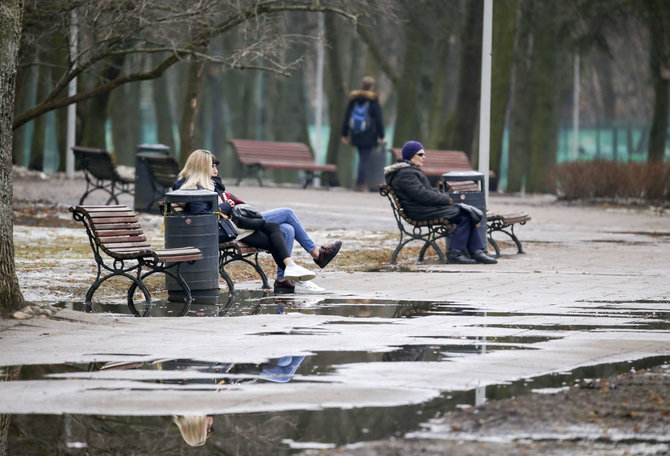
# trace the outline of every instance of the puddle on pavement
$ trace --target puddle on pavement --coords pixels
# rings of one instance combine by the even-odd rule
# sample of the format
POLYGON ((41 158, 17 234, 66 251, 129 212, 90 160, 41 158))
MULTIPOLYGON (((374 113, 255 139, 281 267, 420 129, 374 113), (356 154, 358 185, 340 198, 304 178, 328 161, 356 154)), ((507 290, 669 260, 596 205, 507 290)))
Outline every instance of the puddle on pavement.
MULTIPOLYGON (((210 417, 211 431, 203 448, 207 454, 292 455, 308 449, 332 448, 354 442, 401 437, 407 433, 421 429, 430 420, 455 409, 470 409, 487 401, 517 396, 529 391, 560 388, 580 383, 588 385, 591 380, 660 365, 669 361, 670 357, 654 357, 643 360, 585 367, 569 372, 519 380, 508 384, 484 387, 473 390, 444 394, 435 399, 421 404, 392 407, 370 407, 343 409, 303 410, 250 413, 235 413, 191 418, 168 416, 111 416, 74 414, 52 415, 11 415, 8 434, 8 454, 160 454, 164 455, 205 454, 188 447, 174 419, 206 423, 210 417)), ((311 374, 316 370, 312 363, 320 358, 319 354, 297 361, 297 357, 286 357, 270 361, 267 366, 259 365, 236 369, 237 379, 273 381, 262 378, 264 368, 271 370, 282 364, 290 370, 295 368, 295 375, 311 374)), ((188 360, 175 360, 169 367, 179 370, 208 370, 208 366, 188 360)), ((53 369, 46 366, 24 368, 28 377, 35 377, 38 372, 28 373, 32 369, 48 376, 53 369)), ((102 366, 68 366, 70 372, 102 366)), ((274 381, 290 381, 290 374, 274 381)), ((230 366, 218 367, 230 371, 230 366)))
MULTIPOLYGON (((480 337, 430 337, 430 343, 422 343, 421 337, 415 337, 416 344, 405 344, 385 352, 355 351, 313 351, 301 356, 274 358, 260 364, 213 362, 191 359, 141 361, 119 354, 125 362, 57 365, 23 366, 19 380, 78 381, 106 371, 104 375, 135 369, 145 371, 138 382, 144 390, 158 383, 179 385, 179 389, 216 391, 226 385, 299 382, 328 381, 328 376, 337 372, 339 366, 360 363, 407 362, 449 362, 455 358, 478 356, 498 350, 534 350, 534 345, 565 336, 566 331, 596 331, 623 328, 627 330, 670 330, 670 313, 659 310, 666 303, 650 302, 633 310, 623 302, 586 302, 563 313, 527 313, 487 312, 452 302, 396 301, 385 299, 352 299, 325 295, 279 296, 261 291, 242 291, 222 294, 218 305, 194 306, 188 315, 236 318, 257 314, 279 315, 292 312, 347 317, 337 324, 352 322, 371 323, 370 319, 415 318, 431 316, 467 317, 468 321, 486 317, 485 328, 520 328, 529 330, 523 334, 480 337), (558 323, 520 325, 518 318, 545 316, 558 323), (600 319, 599 325, 562 323, 560 317, 578 321, 583 317, 600 319), (630 322, 622 325, 622 317, 630 322)), ((328 448, 359 441, 398 437, 421 428, 423 424, 447 411, 479 405, 486 400, 506 398, 536 389, 566 387, 587 378, 598 378, 663 364, 669 357, 651 357, 643 360, 585 367, 573 371, 463 391, 446 393, 433 400, 414 405, 245 413, 235 413, 213 416, 213 430, 204 449, 222 454, 292 455, 309 448, 328 448)), ((9 454, 61 453, 66 454, 183 454, 188 449, 172 416, 144 416, 36 415, 12 415, 9 434, 9 454)), ((110 304, 95 311, 117 315, 129 313, 125 304, 110 304)), ((158 302, 152 312, 154 316, 170 315, 170 304, 158 302)), ((289 334, 315 334, 319 329, 294 328, 289 334)), ((69 304, 69 308, 83 310, 82 304, 69 304)))
MULTIPOLYGON (((447 301, 439 302, 379 299, 361 299, 312 294, 308 295, 293 294, 289 295, 279 295, 261 290, 238 290, 232 293, 228 292, 220 293, 218 305, 192 304, 186 316, 197 317, 207 316, 216 317, 231 317, 264 314, 281 314, 296 312, 313 315, 329 315, 365 318, 385 318, 414 317, 430 315, 478 315, 482 313, 469 306, 457 305, 447 301)), ((152 303, 151 316, 155 317, 170 316, 178 316, 183 305, 159 300, 152 303)), ((93 304, 93 312, 114 315, 131 315, 126 302, 120 303, 93 304)), ((79 311, 85 311, 83 302, 60 303, 56 306, 79 311)), ((144 311, 137 303, 139 312, 144 311)))

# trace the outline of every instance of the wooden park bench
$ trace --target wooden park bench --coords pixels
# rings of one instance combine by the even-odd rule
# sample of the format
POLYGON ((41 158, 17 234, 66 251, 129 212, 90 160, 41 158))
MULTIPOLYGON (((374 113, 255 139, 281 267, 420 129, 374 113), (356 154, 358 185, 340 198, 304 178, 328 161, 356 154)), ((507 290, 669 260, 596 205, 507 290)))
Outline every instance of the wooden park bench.
POLYGON ((130 311, 136 316, 140 316, 134 302, 134 293, 138 287, 143 294, 145 299, 143 316, 148 316, 151 309, 151 294, 144 282, 147 277, 155 273, 163 273, 169 275, 180 285, 185 295, 185 303, 179 315, 185 315, 192 301, 190 288, 181 276, 180 265, 184 262, 192 262, 203 258, 201 251, 193 247, 166 249, 156 249, 147 242, 135 213, 125 205, 95 206, 78 206, 68 208, 73 215, 74 220, 82 222, 86 230, 97 267, 96 279, 86 293, 85 304, 87 312, 92 312, 92 303, 93 295, 102 283, 115 276, 123 276, 132 281, 127 293, 127 301, 130 311), (112 259, 105 258, 103 254, 112 259))
POLYGON ((307 174, 307 178, 304 183, 303 188, 313 182, 313 178, 323 172, 338 172, 335 164, 317 164, 314 160, 310 149, 305 143, 289 142, 277 142, 233 139, 229 141, 240 163, 238 174, 237 186, 250 172, 255 172, 259 185, 263 185, 261 176, 263 169, 304 170, 307 174))
POLYGON ((113 156, 105 150, 101 149, 78 146, 71 147, 74 154, 84 171, 86 182, 87 182, 86 189, 79 201, 79 205, 83 204, 88 195, 97 190, 101 190, 107 192, 110 196, 106 204, 113 202, 119 204, 118 196, 125 194, 134 195, 134 180, 119 175, 113 156))
MULTIPOLYGON (((426 175, 436 177, 452 171, 474 171, 466 154, 461 151, 433 150, 426 150, 426 157, 422 170, 426 175)), ((524 212, 502 214, 487 210, 486 215, 488 241, 493 247, 498 258, 501 254, 499 246, 493 238, 493 233, 501 232, 509 236, 516 245, 518 253, 524 253, 521 243, 514 231, 514 225, 518 224, 522 225, 531 220, 530 216, 524 212)), ((450 181, 442 180, 437 183, 438 190, 452 192, 468 192, 481 191, 479 184, 473 181, 450 181)), ((402 157, 401 149, 394 148, 393 152, 397 159, 402 157)), ((493 179, 495 175, 491 170, 488 178, 493 179)))
POLYGON ((416 240, 424 243, 419 253, 418 261, 423 261, 426 252, 429 247, 433 249, 437 254, 440 262, 444 263, 446 259, 442 249, 438 246, 437 241, 444 238, 446 243, 451 236, 452 231, 455 226, 445 219, 437 219, 425 221, 416 221, 407 216, 399 202, 397 195, 389 185, 384 184, 379 186, 379 191, 382 196, 387 197, 391 206, 400 234, 400 238, 391 258, 390 264, 396 264, 398 255, 405 245, 416 240))
MULTIPOLYGON (((149 177, 152 192, 151 196, 145 199, 148 203, 144 210, 156 210, 155 206, 163 197, 177 179, 180 169, 179 165, 175 158, 169 155, 161 154, 137 153, 137 157, 144 165, 149 177)), ((138 210, 141 208, 134 208, 138 210)))
MULTIPOLYGON (((249 265, 254 269, 261 279, 263 289, 271 289, 267 276, 259 262, 259 253, 269 253, 267 250, 255 248, 247 245, 240 241, 234 240, 219 244, 218 251, 218 270, 221 277, 226 283, 230 292, 234 291, 234 282, 228 273, 225 268, 227 265, 236 261, 241 261, 249 265)), ((164 215, 169 214, 165 211, 172 211, 176 213, 181 213, 184 211, 181 204, 170 203, 168 209, 163 202, 159 203, 161 211, 164 215)))

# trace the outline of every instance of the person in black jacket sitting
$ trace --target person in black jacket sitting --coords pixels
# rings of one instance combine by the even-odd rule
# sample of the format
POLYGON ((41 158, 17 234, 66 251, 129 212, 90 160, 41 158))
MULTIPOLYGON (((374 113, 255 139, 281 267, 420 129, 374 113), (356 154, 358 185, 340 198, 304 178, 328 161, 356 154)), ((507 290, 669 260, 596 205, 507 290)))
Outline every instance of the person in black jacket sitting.
POLYGON ((402 158, 392 165, 384 168, 386 183, 391 186, 396 194, 403 209, 410 218, 419 221, 443 218, 456 225, 452 236, 447 258, 449 263, 468 264, 482 263, 491 264, 497 263, 497 259, 487 256, 476 226, 468 212, 458 205, 454 205, 450 195, 438 191, 432 187, 426 175, 421 169, 425 159, 425 153, 423 145, 416 141, 409 141, 402 147, 402 158))

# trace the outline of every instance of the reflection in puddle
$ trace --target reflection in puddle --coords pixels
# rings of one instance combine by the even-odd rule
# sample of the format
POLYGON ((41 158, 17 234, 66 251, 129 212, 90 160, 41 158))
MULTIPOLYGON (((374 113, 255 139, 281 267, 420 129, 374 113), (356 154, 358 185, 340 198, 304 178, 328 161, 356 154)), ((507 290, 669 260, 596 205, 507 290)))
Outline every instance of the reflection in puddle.
MULTIPOLYGON (((292 386, 301 386, 306 392, 318 383, 333 385, 340 371, 370 363, 379 363, 392 369, 381 371, 401 374, 426 363, 456 365, 459 358, 475 359, 487 353, 498 352, 495 356, 511 354, 503 351, 535 350, 552 340, 565 337, 571 331, 592 332, 624 329, 630 331, 670 329, 670 314, 664 310, 665 302, 649 302, 641 308, 624 302, 589 302, 562 313, 489 312, 452 302, 398 301, 383 299, 350 299, 325 295, 279 296, 261 291, 242 291, 221 294, 218 305, 195 305, 188 314, 192 317, 206 316, 241 319, 248 316, 265 314, 276 320, 289 313, 343 317, 339 319, 328 319, 318 326, 266 328, 255 326, 247 334, 258 336, 326 336, 342 330, 335 325, 366 324, 373 332, 381 324, 403 326, 439 325, 448 319, 460 320, 454 327, 462 331, 436 334, 421 331, 377 351, 338 350, 334 347, 305 345, 312 351, 265 360, 261 363, 208 361, 199 359, 146 359, 147 354, 100 353, 98 359, 120 359, 124 361, 103 363, 23 366, 18 381, 82 382, 96 380, 98 389, 107 387, 105 380, 133 381, 132 385, 123 384, 126 389, 173 391, 221 391, 216 396, 247 388, 262 391, 252 400, 263 401, 268 387, 273 385, 272 394, 286 395, 292 386)), ((191 424, 206 438, 206 452, 226 454, 290 455, 308 448, 320 448, 360 441, 402 436, 445 411, 482 404, 485 400, 507 398, 533 389, 565 387, 583 378, 603 377, 630 370, 662 364, 666 358, 650 358, 640 361, 587 367, 558 375, 548 375, 492 386, 468 387, 472 390, 445 393, 435 399, 417 404, 382 407, 339 407, 311 410, 309 405, 290 411, 199 415, 188 418, 165 416, 126 417, 121 416, 57 415, 16 415, 11 418, 9 454, 184 454, 187 448, 186 440, 197 441, 183 433, 184 426, 191 424)), ((175 316, 179 309, 158 301, 152 309, 152 316, 175 316)), ((126 304, 107 304, 93 310, 119 315, 128 313, 126 304)), ((411 402, 406 396, 417 385, 413 383, 394 404, 411 402)), ((248 411, 254 409, 244 402, 237 410, 248 411)), ((67 307, 84 310, 79 303, 67 307)))
MULTIPOLYGON (((275 455, 279 456, 296 454, 307 448, 320 448, 338 446, 353 442, 398 437, 419 429, 430 420, 452 410, 474 407, 485 400, 496 400, 520 395, 533 389, 561 388, 579 383, 581 379, 603 378, 636 369, 645 369, 669 361, 669 357, 654 357, 643 361, 609 364, 580 368, 570 372, 548 375, 474 390, 444 394, 433 400, 420 404, 395 407, 368 407, 349 409, 304 410, 252 413, 235 413, 211 416, 211 432, 206 438, 205 454, 275 455)), ((113 416, 66 414, 62 415, 11 415, 9 431, 8 454, 83 454, 92 455, 125 454, 185 455, 189 448, 172 416, 113 416)), ((318 355, 304 358, 296 373, 311 371, 310 360, 318 359, 318 355)), ((173 367, 181 366, 182 360, 173 367)), ((207 423, 205 419, 205 436, 207 423)))

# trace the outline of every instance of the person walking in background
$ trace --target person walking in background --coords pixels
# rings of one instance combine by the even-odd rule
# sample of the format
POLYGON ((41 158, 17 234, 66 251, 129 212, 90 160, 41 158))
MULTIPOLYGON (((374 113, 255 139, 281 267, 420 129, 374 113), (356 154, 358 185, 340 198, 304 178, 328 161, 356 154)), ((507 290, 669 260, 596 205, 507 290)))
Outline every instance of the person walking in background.
POLYGON ((428 178, 421 169, 424 162, 426 153, 422 144, 416 141, 407 141, 402 148, 402 158, 392 165, 385 168, 384 172, 387 184, 391 186, 396 194, 403 209, 410 218, 417 220, 445 219, 456 226, 452 235, 447 257, 448 263, 467 264, 483 263, 488 264, 496 264, 497 260, 486 255, 485 248, 476 226, 472 216, 467 210, 469 206, 462 204, 454 204, 449 194, 439 192, 431 186, 428 178))
POLYGON ((381 108, 379 101, 379 95, 374 91, 375 79, 370 76, 365 76, 362 80, 361 89, 350 92, 341 132, 342 141, 345 145, 350 143, 358 149, 359 159, 356 183, 356 191, 366 191, 366 175, 369 159, 373 149, 384 142, 384 127, 381 108))

